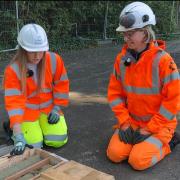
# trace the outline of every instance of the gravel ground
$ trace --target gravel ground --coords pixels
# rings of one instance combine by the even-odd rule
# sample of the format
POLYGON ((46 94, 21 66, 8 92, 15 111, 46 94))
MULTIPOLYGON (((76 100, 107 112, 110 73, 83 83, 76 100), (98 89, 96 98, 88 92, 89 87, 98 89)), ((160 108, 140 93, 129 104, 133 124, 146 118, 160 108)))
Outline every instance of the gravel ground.
MULTIPOLYGON (((74 160, 81 163, 115 176, 117 180, 123 179, 134 180, 162 180, 166 179, 171 180, 180 180, 180 145, 175 148, 174 152, 167 157, 155 166, 147 170, 141 172, 133 170, 126 161, 120 164, 112 164, 106 157, 106 150, 109 140, 113 133, 112 126, 115 122, 113 114, 106 101, 107 87, 109 79, 109 76, 112 70, 115 57, 120 50, 120 46, 109 44, 100 47, 68 52, 61 54, 68 72, 69 80, 70 78, 71 102, 69 107, 64 110, 69 130, 69 140, 67 144, 60 149, 54 149, 46 147, 45 149, 55 153, 69 160, 74 160)), ((168 50, 174 58, 174 59, 180 69, 180 41, 174 41, 167 44, 168 50)), ((4 110, 3 93, 1 89, 0 94, 1 98, 0 105, 1 112, 0 113, 2 119, 6 119, 7 115, 4 110)), ((0 61, 1 75, 4 69, 4 68, 8 61, 9 60, 5 59, 0 61)), ((0 137, 0 144, 4 143, 3 137, 0 137)), ((0 136, 3 136, 2 129, 1 130, 0 136)), ((179 125, 176 131, 180 131, 179 125)))

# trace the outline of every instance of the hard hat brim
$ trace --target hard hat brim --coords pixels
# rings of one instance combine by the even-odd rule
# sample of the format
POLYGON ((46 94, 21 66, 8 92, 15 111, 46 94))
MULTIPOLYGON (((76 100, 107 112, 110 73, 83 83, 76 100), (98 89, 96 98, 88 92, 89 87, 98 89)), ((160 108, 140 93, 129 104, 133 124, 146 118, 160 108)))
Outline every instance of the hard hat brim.
POLYGON ((120 25, 117 29, 116 27, 116 31, 119 32, 124 32, 135 29, 134 27, 130 28, 126 28, 120 25))
POLYGON ((22 48, 29 52, 42 52, 50 50, 49 49, 49 47, 44 47, 38 48, 32 49, 34 48, 28 48, 24 46, 19 45, 22 47, 22 48))

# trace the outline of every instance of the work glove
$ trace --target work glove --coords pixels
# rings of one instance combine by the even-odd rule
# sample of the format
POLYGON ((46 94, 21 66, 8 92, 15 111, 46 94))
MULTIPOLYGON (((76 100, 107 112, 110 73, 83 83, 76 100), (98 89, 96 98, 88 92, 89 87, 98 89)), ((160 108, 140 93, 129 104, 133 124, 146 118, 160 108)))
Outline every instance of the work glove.
POLYGON ((143 141, 149 137, 152 135, 150 133, 146 134, 148 133, 144 134, 142 133, 139 128, 134 132, 133 144, 137 144, 143 141))
POLYGON ((122 141, 126 144, 132 144, 133 142, 133 136, 134 132, 131 126, 128 127, 128 128, 124 130, 120 129, 119 130, 119 136, 121 140, 122 141))
POLYGON ((51 124, 55 124, 59 121, 60 117, 59 113, 58 112, 54 107, 53 109, 48 116, 48 123, 51 124))
POLYGON ((24 153, 25 147, 33 148, 33 146, 26 144, 26 142, 22 133, 18 134, 17 134, 13 136, 14 143, 14 147, 13 149, 10 153, 11 156, 16 155, 20 155, 24 153))

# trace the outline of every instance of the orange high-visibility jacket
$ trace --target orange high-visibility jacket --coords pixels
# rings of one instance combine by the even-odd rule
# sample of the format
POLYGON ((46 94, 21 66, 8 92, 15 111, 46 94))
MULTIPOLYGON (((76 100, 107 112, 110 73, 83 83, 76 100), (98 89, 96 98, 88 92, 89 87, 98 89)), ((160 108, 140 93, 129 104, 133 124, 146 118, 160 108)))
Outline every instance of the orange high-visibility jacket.
POLYGON ((141 127, 146 127, 149 131, 153 133, 157 133, 160 128, 166 127, 175 130, 177 123, 177 121, 175 116, 180 108, 180 77, 178 72, 177 67, 172 58, 169 54, 164 51, 165 47, 165 42, 160 40, 149 43, 149 49, 142 53, 141 56, 137 62, 136 61, 127 50, 127 45, 124 46, 121 52, 117 55, 114 66, 113 72, 110 77, 110 80, 108 88, 108 100, 111 108, 115 115, 118 120, 118 124, 119 126, 128 121, 137 125, 141 127), (132 60, 130 66, 125 66, 124 62, 128 60, 132 60))
POLYGON ((46 52, 45 57, 45 82, 43 86, 42 92, 37 93, 37 85, 33 77, 27 77, 26 91, 26 96, 22 94, 20 82, 20 76, 19 67, 17 63, 10 64, 5 70, 5 79, 4 83, 5 91, 5 104, 10 120, 10 125, 12 128, 15 123, 21 123, 24 121, 35 121, 40 115, 40 113, 44 113, 48 114, 52 109, 55 104, 60 107, 67 106, 69 101, 69 82, 65 67, 63 61, 59 55, 52 52, 46 52))

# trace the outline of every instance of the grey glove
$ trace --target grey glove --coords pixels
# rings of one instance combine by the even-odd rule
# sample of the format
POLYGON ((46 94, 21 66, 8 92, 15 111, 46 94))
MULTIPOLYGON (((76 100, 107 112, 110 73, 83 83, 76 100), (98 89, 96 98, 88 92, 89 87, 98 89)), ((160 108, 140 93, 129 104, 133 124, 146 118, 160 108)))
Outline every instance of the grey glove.
POLYGON ((13 138, 14 142, 14 147, 12 151, 9 153, 12 155, 18 155, 23 154, 23 153, 25 149, 26 142, 22 133, 16 135, 15 134, 13 138))
POLYGON ((140 129, 137 129, 134 133, 133 144, 137 144, 143 141, 149 137, 152 135, 150 134, 145 135, 140 133, 140 129))
POLYGON ((53 108, 53 109, 48 116, 48 123, 51 124, 55 124, 59 121, 60 117, 60 116, 57 110, 55 109, 57 108, 53 108))
POLYGON ((131 126, 129 127, 125 130, 123 130, 119 129, 119 136, 121 140, 122 141, 127 144, 132 144, 133 140, 133 136, 134 132, 131 126))

